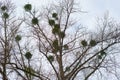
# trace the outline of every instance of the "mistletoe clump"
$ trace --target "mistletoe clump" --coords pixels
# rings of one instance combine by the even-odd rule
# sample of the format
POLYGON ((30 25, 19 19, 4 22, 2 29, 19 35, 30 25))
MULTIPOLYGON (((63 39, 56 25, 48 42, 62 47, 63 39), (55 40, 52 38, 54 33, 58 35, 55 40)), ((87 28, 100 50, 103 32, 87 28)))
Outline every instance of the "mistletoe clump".
POLYGON ((49 57, 48 55, 48 60, 51 62, 55 61, 54 60, 54 58, 51 54, 49 57))
POLYGON ((15 38, 16 41, 20 41, 21 40, 21 36, 19 35, 18 34, 15 38))
POLYGON ((53 13, 52 16, 54 18, 57 20, 58 20, 58 14, 57 13, 53 13))
POLYGON ((60 24, 54 24, 54 27, 59 28, 60 28, 60 24))
POLYGON ((8 17, 9 19, 9 14, 5 12, 4 14, 3 12, 3 18, 7 19, 8 17))
POLYGON ((52 30, 53 35, 54 34, 58 34, 60 32, 60 28, 59 24, 54 24, 54 28, 52 30))
POLYGON ((52 16, 54 18, 58 17, 57 16, 57 13, 53 13, 52 16))
POLYGON ((65 70, 65 71, 69 72, 67 71, 70 71, 70 67, 66 67, 65 70))
POLYGON ((102 59, 102 56, 100 55, 98 55, 98 59, 102 59))
POLYGON ((60 32, 61 39, 62 38, 66 37, 65 36, 65 32, 60 32))
POLYGON ((31 67, 29 67, 25 66, 25 73, 28 74, 28 73, 32 75, 33 74, 35 73, 34 69, 31 67))
POLYGON ((30 60, 32 58, 32 54, 30 52, 26 52, 25 56, 26 58, 26 59, 30 60))
POLYGON ((37 18, 33 18, 32 20, 32 24, 34 24, 34 25, 38 24, 38 19, 37 18))
POLYGON ((90 42, 90 46, 92 46, 92 47, 96 45, 98 43, 94 40, 91 40, 90 42))
POLYGON ((81 43, 83 47, 86 47, 87 45, 87 41, 86 40, 82 40, 81 43))
POLYGON ((68 50, 69 48, 69 47, 66 43, 64 46, 64 50, 68 50))
POLYGON ((7 10, 7 7, 5 5, 1 7, 2 12, 3 11, 7 10))
POLYGON ((107 53, 103 50, 101 51, 100 52, 98 56, 98 59, 102 59, 104 55, 105 56, 107 53))
POLYGON ((49 21, 49 25, 53 26, 55 23, 55 21, 51 19, 49 21))
POLYGON ((58 51, 59 50, 59 46, 57 38, 55 41, 54 39, 52 46, 53 44, 53 48, 54 48, 52 52, 54 52, 54 53, 58 51))
POLYGON ((24 7, 25 11, 31 11, 32 7, 31 4, 26 4, 24 7))

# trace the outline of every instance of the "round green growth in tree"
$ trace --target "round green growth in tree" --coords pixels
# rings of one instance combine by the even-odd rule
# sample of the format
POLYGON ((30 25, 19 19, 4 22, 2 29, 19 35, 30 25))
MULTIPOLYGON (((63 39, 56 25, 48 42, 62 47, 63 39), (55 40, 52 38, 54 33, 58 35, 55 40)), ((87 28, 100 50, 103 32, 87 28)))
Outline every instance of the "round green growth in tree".
POLYGON ((52 16, 54 18, 58 17, 57 16, 57 13, 53 13, 52 16))
POLYGON ((31 4, 26 4, 24 7, 25 11, 31 11, 32 7, 31 4))
POLYGON ((53 48, 54 52, 58 52, 59 50, 58 40, 56 40, 58 39, 54 40, 52 46, 53 44, 54 50, 53 48))
POLYGON ((54 27, 52 30, 53 35, 54 34, 58 34, 60 32, 60 28, 58 27, 54 27))
POLYGON ((51 54, 49 57, 48 55, 48 60, 51 62, 55 61, 54 60, 54 58, 51 54))
POLYGON ((32 75, 33 74, 35 73, 34 69, 31 67, 26 67, 25 65, 25 71, 27 75, 28 73, 32 75))
POLYGON ((95 40, 91 40, 90 42, 90 46, 95 46, 97 44, 95 40))
POLYGON ((64 32, 60 32, 61 39, 62 38, 66 37, 65 36, 65 33, 64 32))
POLYGON ((54 24, 55 26, 55 21, 51 19, 49 21, 49 25, 53 26, 54 24))
POLYGON ((67 44, 64 45, 64 50, 68 50, 69 48, 67 44))
POLYGON ((3 13, 3 18, 5 18, 5 19, 9 18, 9 17, 8 13, 4 12, 6 13, 3 13))
POLYGON ((81 43, 83 47, 86 47, 87 45, 87 41, 86 40, 82 40, 81 43))
POLYGON ((66 67, 65 70, 65 71, 69 72, 67 71, 70 71, 70 67, 66 67))
POLYGON ((53 28, 52 31, 53 34, 56 34, 57 32, 56 28, 53 28))
POLYGON ((30 60, 32 58, 32 54, 30 52, 26 52, 25 56, 26 58, 26 59, 30 60))
POLYGON ((58 47, 58 40, 57 39, 53 41, 53 46, 54 48, 58 47))
POLYGON ((102 50, 100 53, 101 56, 106 55, 106 52, 102 50))
POLYGON ((38 24, 38 19, 37 18, 33 18, 32 20, 32 24, 34 24, 34 25, 38 24))
POLYGON ((54 24, 54 28, 55 27, 60 29, 60 24, 54 24))
POLYGON ((19 35, 18 34, 15 38, 16 41, 20 41, 21 40, 21 36, 19 35))
POLYGON ((1 9, 3 11, 7 10, 7 7, 6 6, 2 6, 1 9))
POLYGON ((98 59, 102 59, 102 56, 100 55, 98 55, 98 59))

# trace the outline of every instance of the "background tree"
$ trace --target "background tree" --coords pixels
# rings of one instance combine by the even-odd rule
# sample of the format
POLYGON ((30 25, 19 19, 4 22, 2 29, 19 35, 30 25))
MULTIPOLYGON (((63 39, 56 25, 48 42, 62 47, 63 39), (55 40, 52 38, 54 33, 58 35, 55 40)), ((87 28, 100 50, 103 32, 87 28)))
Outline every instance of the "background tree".
POLYGON ((1 2, 0 9, 0 17, 1 15, 0 20, 0 74, 2 78, 2 80, 8 80, 9 78, 9 74, 10 76, 12 71, 13 71, 10 66, 9 63, 10 65, 13 60, 14 62, 12 55, 13 57, 13 51, 15 46, 14 41, 15 43, 15 36, 17 35, 18 31, 19 28, 22 23, 19 19, 15 18, 15 16, 13 12, 14 12, 15 7, 11 1, 6 1, 4 2, 5 1, 1 2))

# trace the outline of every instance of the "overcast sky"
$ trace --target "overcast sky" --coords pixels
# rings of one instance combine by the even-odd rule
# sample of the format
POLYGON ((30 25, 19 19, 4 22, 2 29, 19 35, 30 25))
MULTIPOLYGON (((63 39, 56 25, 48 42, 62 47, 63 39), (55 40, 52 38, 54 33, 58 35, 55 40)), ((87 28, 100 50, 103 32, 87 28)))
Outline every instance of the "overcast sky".
MULTIPOLYGON (((120 0, 78 0, 81 1, 81 5, 80 3, 82 10, 89 12, 85 14, 81 14, 82 18, 81 22, 85 25, 90 27, 94 26, 96 19, 96 17, 101 17, 103 16, 105 12, 109 11, 109 15, 112 17, 113 17, 119 21, 120 13, 120 0)), ((43 6, 47 4, 49 2, 47 1, 51 2, 55 0, 19 0, 21 1, 15 0, 11 0, 17 5, 18 9, 16 10, 22 10, 22 8, 24 5, 24 4, 29 2, 30 3, 31 3, 35 6, 43 6)))
POLYGON ((85 22, 85 20, 87 20, 87 23, 91 25, 89 26, 91 26, 95 23, 96 17, 102 17, 105 13, 105 12, 109 11, 110 18, 111 17, 112 17, 118 20, 119 22, 120 16, 120 0, 81 0, 82 8, 87 11, 89 12, 85 15, 86 17, 87 18, 83 21, 85 22))

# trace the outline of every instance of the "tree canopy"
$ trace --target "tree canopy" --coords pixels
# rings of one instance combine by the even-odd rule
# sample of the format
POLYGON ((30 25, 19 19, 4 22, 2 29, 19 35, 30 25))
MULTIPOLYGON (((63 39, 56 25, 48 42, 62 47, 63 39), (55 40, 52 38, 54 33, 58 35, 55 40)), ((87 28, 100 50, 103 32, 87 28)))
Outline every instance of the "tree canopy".
POLYGON ((79 16, 82 12, 84 15, 83 11, 79 10, 76 6, 75 0, 63 0, 57 4, 53 4, 49 7, 45 8, 42 12, 36 9, 29 3, 27 3, 23 6, 24 12, 23 16, 18 17, 14 14, 16 10, 14 4, 10 1, 5 1, 1 2, 0 9, 0 65, 0 78, 3 80, 59 80, 90 80, 97 79, 104 80, 107 76, 107 74, 113 76, 114 80, 120 79, 119 72, 120 72, 119 57, 120 47, 119 49, 120 43, 120 24, 118 23, 108 16, 104 16, 97 21, 97 25, 96 30, 91 31, 91 32, 86 29, 88 28, 81 25, 80 26, 80 21, 76 19, 74 19, 76 12, 79 16))

